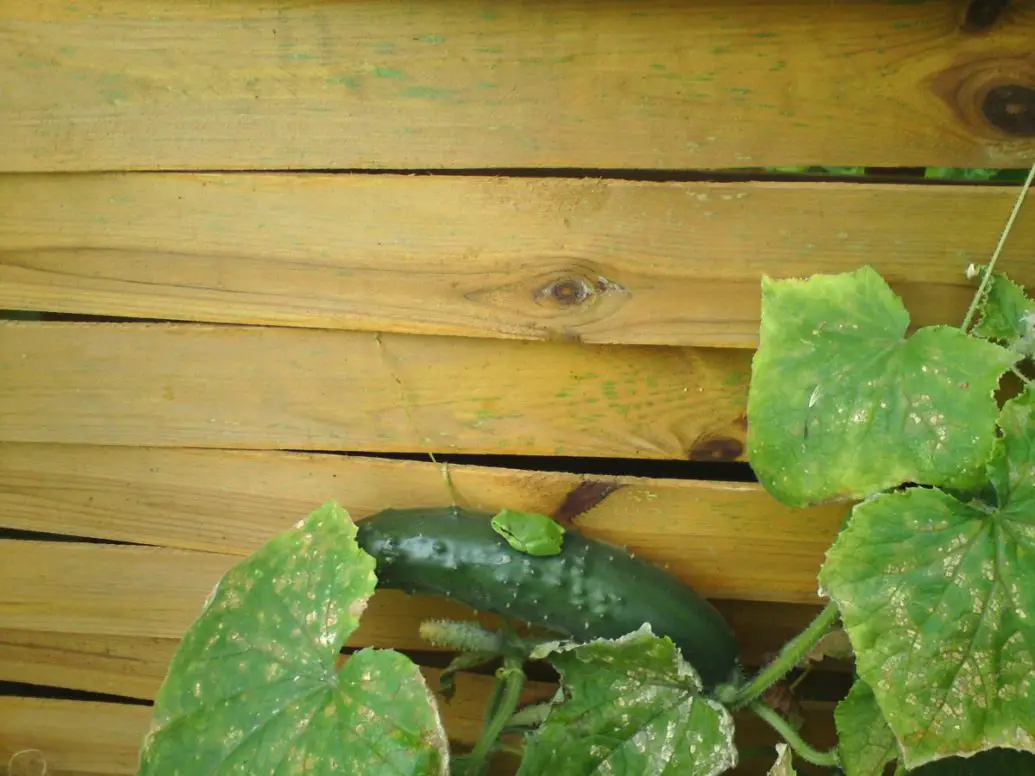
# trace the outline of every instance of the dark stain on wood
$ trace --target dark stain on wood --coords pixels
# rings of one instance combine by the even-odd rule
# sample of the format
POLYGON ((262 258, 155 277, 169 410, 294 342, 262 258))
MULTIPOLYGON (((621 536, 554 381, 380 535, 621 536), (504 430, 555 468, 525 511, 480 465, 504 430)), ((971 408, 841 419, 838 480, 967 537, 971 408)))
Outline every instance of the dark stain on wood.
POLYGON ((574 275, 558 278, 548 283, 536 292, 536 300, 547 300, 561 307, 569 307, 584 304, 594 293, 593 287, 581 276, 574 275))
POLYGON ((968 6, 962 27, 963 31, 970 33, 977 33, 984 32, 993 27, 1010 5, 1010 0, 972 0, 968 6))
POLYGON ((1035 56, 1026 53, 971 57, 963 55, 950 67, 932 76, 928 82, 930 88, 971 132, 990 141, 1013 140, 1035 136, 1035 56))
POLYGON ((566 527, 572 527, 575 519, 598 505, 612 493, 624 486, 620 483, 595 480, 584 480, 569 492, 562 503, 557 509, 552 516, 557 522, 566 527))
POLYGON ((694 444, 687 457, 692 460, 733 461, 738 460, 744 452, 744 445, 739 440, 721 437, 702 439, 694 444))
POLYGON ((982 111, 988 122, 1003 132, 1017 137, 1035 137, 1035 87, 1019 84, 1009 84, 994 87, 988 90, 982 103, 982 111))

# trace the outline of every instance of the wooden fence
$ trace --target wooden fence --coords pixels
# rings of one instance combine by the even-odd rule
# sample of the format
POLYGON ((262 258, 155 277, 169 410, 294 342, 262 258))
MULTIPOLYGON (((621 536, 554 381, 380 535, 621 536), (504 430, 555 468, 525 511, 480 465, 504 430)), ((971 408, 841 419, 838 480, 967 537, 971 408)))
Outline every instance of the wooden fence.
MULTIPOLYGON (((50 776, 132 774, 153 697, 180 637, 228 566, 329 498, 360 518, 382 508, 445 503, 442 473, 424 454, 444 456, 465 506, 550 511, 585 477, 626 484, 579 523, 585 534, 621 543, 670 568, 718 604, 738 631, 747 665, 757 664, 819 609, 815 573, 848 507, 787 510, 745 477, 746 393, 758 328, 761 279, 876 267, 903 297, 916 325, 960 320, 973 290, 964 269, 987 260, 1018 192, 1013 185, 946 185, 923 180, 914 167, 1027 167, 1035 156, 1035 3, 1016 2, 558 0, 412 2, 348 1, 0 0, 0 308, 45 312, 41 319, 0 322, 0 728, 0 764, 20 750, 40 750, 50 776), (888 167, 862 179, 782 177, 758 169, 795 165, 888 167)), ((467 616, 462 606, 379 592, 350 643, 410 649, 432 678, 441 662, 416 629, 427 616, 467 616)), ((475 740, 489 678, 466 673, 444 716, 455 741, 475 740)), ((1020 283, 1035 284, 1035 219, 1026 209, 999 264, 1020 283)), ((837 673, 815 682, 811 710, 829 709, 837 673)), ((831 741, 830 725, 810 716, 807 732, 819 744, 831 741)), ((743 742, 773 741, 758 724, 745 724, 743 742)), ((766 761, 746 759, 738 773, 765 773, 766 761)))

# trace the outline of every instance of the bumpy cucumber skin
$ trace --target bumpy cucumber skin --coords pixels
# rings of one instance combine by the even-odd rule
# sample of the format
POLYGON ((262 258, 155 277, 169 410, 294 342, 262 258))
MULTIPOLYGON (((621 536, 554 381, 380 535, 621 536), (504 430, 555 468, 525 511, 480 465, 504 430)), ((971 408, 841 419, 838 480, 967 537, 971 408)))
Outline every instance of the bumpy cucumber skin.
POLYGON ((669 636, 700 675, 707 690, 731 678, 739 649, 732 630, 716 609, 679 580, 658 567, 634 557, 624 549, 567 531, 560 555, 532 557, 513 548, 491 528, 491 514, 452 507, 385 510, 359 522, 357 541, 375 559, 379 586, 452 599, 478 610, 499 614, 544 627, 581 641, 596 638, 617 638, 649 622, 655 634, 669 636))

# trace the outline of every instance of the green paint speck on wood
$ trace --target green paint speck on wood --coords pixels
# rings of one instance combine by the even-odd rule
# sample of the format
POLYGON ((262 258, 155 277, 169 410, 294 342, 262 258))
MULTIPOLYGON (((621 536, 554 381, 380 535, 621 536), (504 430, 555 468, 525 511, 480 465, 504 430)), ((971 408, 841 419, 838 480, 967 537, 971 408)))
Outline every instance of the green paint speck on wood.
POLYGON ((400 96, 411 98, 436 99, 445 99, 453 97, 456 90, 422 86, 408 87, 402 91, 400 96))
POLYGON ((403 72, 395 68, 378 66, 374 68, 374 75, 381 78, 400 80, 405 79, 403 72))
POLYGON ((325 79, 325 83, 343 85, 354 90, 359 89, 359 82, 357 77, 344 75, 342 76, 329 77, 325 79))
POLYGON ((429 34, 427 35, 422 35, 418 37, 420 41, 431 44, 440 44, 445 42, 445 38, 440 35, 429 34))

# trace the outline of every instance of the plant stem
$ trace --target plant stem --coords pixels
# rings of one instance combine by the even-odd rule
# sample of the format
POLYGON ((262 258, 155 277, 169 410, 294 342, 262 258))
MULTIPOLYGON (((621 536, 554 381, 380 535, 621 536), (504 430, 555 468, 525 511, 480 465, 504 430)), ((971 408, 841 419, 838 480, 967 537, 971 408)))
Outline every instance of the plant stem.
POLYGON ((807 653, 831 628, 838 617, 838 607, 831 601, 804 630, 784 645, 776 659, 757 674, 753 680, 733 693, 727 704, 736 710, 751 703, 798 665, 807 653))
POLYGON ((894 776, 906 776, 907 772, 906 767, 902 761, 900 760, 897 764, 894 776))
POLYGON ((991 281, 993 270, 1008 236, 1011 231, 1027 192, 1035 179, 1035 164, 1033 164, 1016 200, 1010 215, 998 241, 978 289, 969 307, 961 327, 964 332, 968 330, 991 281))
POLYGON ((506 724, 517 708, 524 685, 525 677, 519 660, 509 657, 497 675, 502 687, 498 702, 486 722, 479 740, 469 756, 467 776, 482 776, 489 756, 506 724))
POLYGON ((756 701, 750 704, 750 708, 784 738, 795 754, 808 762, 818 766, 827 767, 839 767, 839 760, 836 748, 825 752, 814 749, 803 740, 787 721, 782 718, 778 713, 761 703, 756 701))

